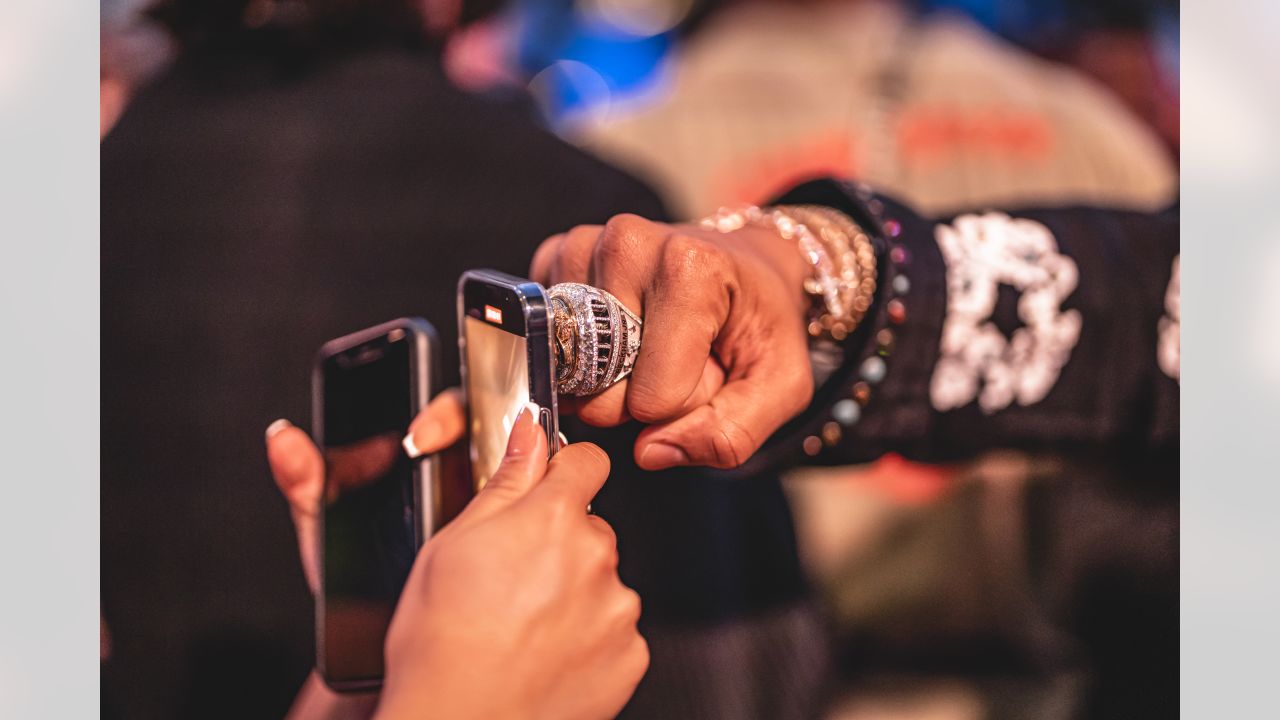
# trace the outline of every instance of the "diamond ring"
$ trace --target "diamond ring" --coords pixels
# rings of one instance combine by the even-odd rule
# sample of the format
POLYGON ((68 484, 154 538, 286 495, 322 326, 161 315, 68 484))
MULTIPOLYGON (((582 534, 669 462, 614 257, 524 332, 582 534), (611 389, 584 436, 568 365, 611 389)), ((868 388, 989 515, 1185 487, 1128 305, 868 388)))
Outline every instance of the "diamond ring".
POLYGON ((554 327, 553 343, 555 351, 557 388, 560 395, 587 396, 600 392, 627 376, 634 368, 641 342, 642 320, 607 291, 591 286, 575 283, 560 283, 548 289, 554 327))

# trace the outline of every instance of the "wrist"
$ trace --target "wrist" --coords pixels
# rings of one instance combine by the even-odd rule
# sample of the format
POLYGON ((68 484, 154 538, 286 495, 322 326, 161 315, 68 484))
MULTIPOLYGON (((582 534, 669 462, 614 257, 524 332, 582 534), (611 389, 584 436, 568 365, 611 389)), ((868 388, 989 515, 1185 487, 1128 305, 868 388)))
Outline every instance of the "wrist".
POLYGON ((747 225, 740 229, 732 232, 733 242, 751 247, 766 265, 778 275, 781 286, 787 288, 787 298, 795 309, 796 317, 806 321, 812 304, 811 298, 805 291, 805 284, 813 275, 812 267, 793 242, 788 242, 780 238, 777 231, 769 228, 755 225, 747 225))
POLYGON ((770 266, 781 272, 791 288, 800 288, 807 301, 801 303, 809 337, 842 342, 858 328, 874 301, 877 285, 877 260, 873 238, 880 230, 869 231, 847 215, 828 207, 812 205, 787 205, 764 207, 748 205, 738 208, 723 208, 699 222, 699 227, 723 234, 765 236, 756 246, 769 252, 770 266))
MULTIPOLYGON (((477 670, 482 667, 463 645, 452 645, 437 635, 432 646, 458 648, 447 659, 439 654, 407 667, 389 668, 373 720, 461 720, 517 717, 534 705, 519 678, 512 676, 499 678, 491 669, 477 670)), ((430 641, 420 638, 425 645, 430 641)))

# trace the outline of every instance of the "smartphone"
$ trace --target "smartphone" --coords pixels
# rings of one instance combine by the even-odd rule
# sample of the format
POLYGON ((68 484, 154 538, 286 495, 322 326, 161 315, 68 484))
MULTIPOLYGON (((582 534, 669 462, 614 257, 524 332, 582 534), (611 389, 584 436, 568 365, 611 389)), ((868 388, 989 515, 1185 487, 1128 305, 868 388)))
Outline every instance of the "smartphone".
POLYGON ((531 281, 492 270, 474 270, 464 273, 458 285, 459 336, 462 377, 468 415, 472 480, 477 491, 486 484, 501 462, 512 427, 522 409, 531 402, 539 406, 538 421, 548 439, 549 452, 554 453, 559 445, 558 414, 550 309, 543 286, 531 281))
POLYGON ((319 588, 316 605, 316 665, 327 684, 337 691, 377 688, 382 681, 384 639, 400 594, 421 544, 437 529, 439 504, 438 459, 434 456, 411 460, 401 445, 412 419, 429 401, 437 387, 439 345, 433 327, 421 318, 402 318, 327 342, 319 351, 313 374, 313 433, 324 459, 326 474, 320 509, 319 588))

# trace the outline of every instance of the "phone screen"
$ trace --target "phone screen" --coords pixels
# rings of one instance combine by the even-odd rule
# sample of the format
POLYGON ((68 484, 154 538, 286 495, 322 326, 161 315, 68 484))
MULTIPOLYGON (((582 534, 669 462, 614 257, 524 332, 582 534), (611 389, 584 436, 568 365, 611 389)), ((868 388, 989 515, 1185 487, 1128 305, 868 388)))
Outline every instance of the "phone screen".
POLYGON ((466 393, 470 407, 471 467, 476 488, 483 487, 496 470, 503 457, 512 426, 521 411, 531 399, 526 337, 502 329, 486 321, 468 315, 465 319, 467 379, 466 393))
POLYGON ((385 337, 325 359, 323 366, 323 434, 326 483, 323 501, 323 578, 324 608, 323 647, 326 677, 334 681, 378 680, 383 674, 383 646, 387 628, 416 554, 413 464, 400 445, 415 411, 413 400, 411 341, 402 330, 394 330, 385 337))

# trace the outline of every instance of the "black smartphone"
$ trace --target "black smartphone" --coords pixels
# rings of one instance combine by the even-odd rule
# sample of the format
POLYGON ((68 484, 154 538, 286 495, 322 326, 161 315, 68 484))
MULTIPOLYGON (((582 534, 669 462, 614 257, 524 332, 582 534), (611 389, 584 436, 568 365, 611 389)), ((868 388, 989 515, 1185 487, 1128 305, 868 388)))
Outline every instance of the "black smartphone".
POLYGON ((326 474, 320 512, 319 590, 316 602, 316 666, 326 683, 337 691, 377 688, 383 679, 383 643, 397 602, 418 550, 440 522, 439 460, 433 456, 411 460, 401 446, 410 422, 436 391, 439 347, 433 327, 421 318, 402 318, 330 341, 319 350, 313 374, 313 435, 324 457, 326 474))
POLYGON ((483 487, 501 462, 512 426, 523 408, 531 402, 539 406, 538 420, 547 437, 549 450, 553 454, 560 444, 550 308, 543 287, 532 281, 492 270, 474 270, 464 273, 458 285, 459 335, 462 377, 467 409, 472 478, 476 489, 483 487))

